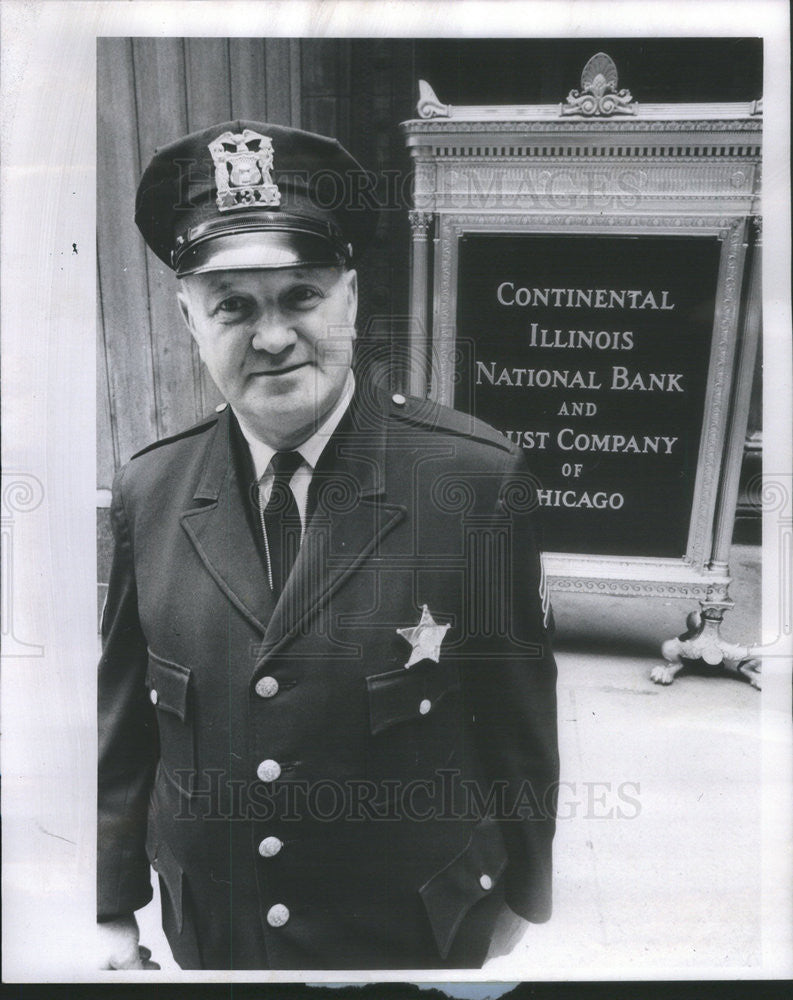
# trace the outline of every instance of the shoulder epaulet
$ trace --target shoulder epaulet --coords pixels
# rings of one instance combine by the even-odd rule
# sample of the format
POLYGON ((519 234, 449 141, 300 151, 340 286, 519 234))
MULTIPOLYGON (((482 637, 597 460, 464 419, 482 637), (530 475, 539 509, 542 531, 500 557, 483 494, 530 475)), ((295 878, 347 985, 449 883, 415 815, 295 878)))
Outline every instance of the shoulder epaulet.
POLYGON ((483 421, 471 415, 427 399, 394 393, 391 397, 390 411, 393 416, 402 421, 431 430, 453 434, 489 444, 508 452, 513 450, 513 446, 507 437, 483 421))
POLYGON ((218 417, 218 412, 186 429, 151 443, 132 455, 130 460, 135 459, 161 447, 180 440, 189 438, 200 434, 209 429, 217 423, 218 417))

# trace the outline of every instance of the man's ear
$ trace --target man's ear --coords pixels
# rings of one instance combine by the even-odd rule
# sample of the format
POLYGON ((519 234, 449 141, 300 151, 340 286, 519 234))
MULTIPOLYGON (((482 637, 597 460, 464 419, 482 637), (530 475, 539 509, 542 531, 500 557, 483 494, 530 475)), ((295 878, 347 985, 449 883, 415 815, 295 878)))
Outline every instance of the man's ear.
POLYGON ((185 285, 180 283, 176 295, 180 312, 184 321, 194 338, 195 338, 195 331, 190 306, 189 293, 185 285))
POLYGON ((354 268, 344 272, 343 279, 346 283, 346 289, 349 321, 349 325, 354 328, 357 315, 358 302, 357 281, 357 272, 354 268))

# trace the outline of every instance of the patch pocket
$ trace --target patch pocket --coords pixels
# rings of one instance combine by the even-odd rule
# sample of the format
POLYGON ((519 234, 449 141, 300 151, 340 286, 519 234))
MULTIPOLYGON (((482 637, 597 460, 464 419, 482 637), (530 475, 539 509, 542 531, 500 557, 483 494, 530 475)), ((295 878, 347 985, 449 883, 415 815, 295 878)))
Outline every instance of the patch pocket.
POLYGON ((477 902, 490 894, 505 870, 508 858, 502 834, 497 821, 487 817, 476 824, 465 848, 422 886, 419 890, 441 958, 446 958, 464 917, 477 902))
POLYGON ((166 843, 162 841, 156 847, 156 857, 152 859, 152 863, 159 877, 161 896, 162 918, 163 927, 175 959, 182 969, 197 969, 202 967, 197 935, 192 909, 189 903, 185 876, 181 866, 166 843))
POLYGON ((370 730, 373 735, 377 735, 397 725, 430 717, 453 700, 455 694, 460 688, 460 678, 458 666, 453 663, 430 663, 370 676, 366 678, 368 695, 370 730))
POLYGON ((149 696, 157 711, 161 763, 168 776, 184 791, 192 790, 195 779, 195 764, 194 731, 192 714, 191 670, 178 664, 161 658, 149 651, 146 683, 149 690, 149 696))

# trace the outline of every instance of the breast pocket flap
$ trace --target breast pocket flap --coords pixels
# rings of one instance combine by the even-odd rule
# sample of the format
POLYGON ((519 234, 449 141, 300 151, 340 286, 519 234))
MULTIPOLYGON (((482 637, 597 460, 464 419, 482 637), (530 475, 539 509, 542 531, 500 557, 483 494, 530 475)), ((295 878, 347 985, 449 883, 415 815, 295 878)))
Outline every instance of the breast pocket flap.
POLYGON ((182 722, 187 721, 191 673, 190 669, 176 663, 160 658, 149 652, 147 676, 146 682, 149 689, 152 702, 159 708, 177 715, 182 722))
POLYGON ((366 677, 368 696, 371 733, 375 735, 399 723, 430 716, 441 702, 460 688, 459 670, 455 663, 429 663, 366 677))

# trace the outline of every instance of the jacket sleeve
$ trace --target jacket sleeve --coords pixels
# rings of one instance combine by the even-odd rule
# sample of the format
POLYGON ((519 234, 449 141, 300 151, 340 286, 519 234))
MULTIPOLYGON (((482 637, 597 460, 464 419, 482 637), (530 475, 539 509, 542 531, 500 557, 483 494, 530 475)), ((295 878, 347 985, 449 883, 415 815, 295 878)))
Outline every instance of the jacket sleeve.
POLYGON ((131 535, 122 494, 123 468, 114 480, 111 518, 115 547, 107 598, 102 618, 103 653, 99 665, 98 690, 98 823, 97 863, 98 915, 100 920, 130 913, 146 904, 152 897, 150 870, 145 848, 148 801, 157 755, 156 725, 146 689, 147 645, 139 620, 131 535))
POLYGON ((481 633, 470 648, 477 654, 467 662, 465 689, 479 756, 484 766, 487 789, 494 794, 509 859, 505 885, 507 903, 517 914, 535 923, 549 919, 551 911, 552 842, 555 826, 559 772, 556 694, 556 666, 550 643, 553 623, 542 567, 536 527, 536 482, 527 469, 522 451, 512 456, 501 484, 488 545, 480 537, 479 550, 491 552, 490 560, 479 558, 474 578, 483 611, 481 633))

